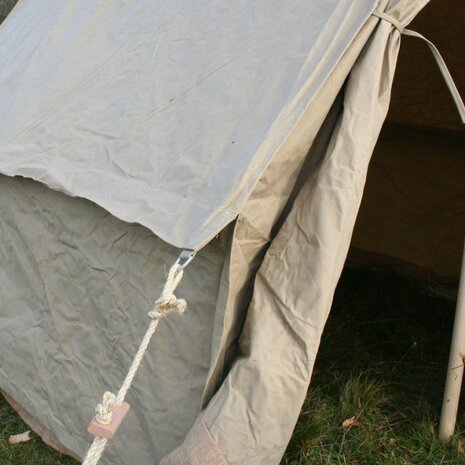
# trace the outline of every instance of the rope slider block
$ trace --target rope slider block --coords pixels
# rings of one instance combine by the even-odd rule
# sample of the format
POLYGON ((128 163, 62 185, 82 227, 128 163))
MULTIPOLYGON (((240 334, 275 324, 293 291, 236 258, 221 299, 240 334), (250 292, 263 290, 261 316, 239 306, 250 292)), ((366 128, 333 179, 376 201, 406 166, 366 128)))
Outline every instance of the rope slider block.
POLYGON ((98 421, 96 417, 92 419, 88 426, 87 431, 95 436, 107 439, 111 439, 114 435, 120 425, 127 414, 130 408, 130 404, 123 402, 122 404, 115 407, 112 413, 111 422, 108 424, 104 424, 98 421))
POLYGON ((194 251, 184 251, 168 273, 166 282, 162 292, 153 309, 149 314, 151 321, 139 347, 121 387, 116 395, 108 391, 104 393, 102 401, 95 409, 96 415, 87 428, 89 433, 96 435, 81 465, 97 465, 106 447, 108 441, 115 433, 129 409, 129 405, 123 401, 130 388, 144 355, 160 321, 173 311, 183 314, 187 307, 186 300, 175 297, 174 292, 182 277, 184 269, 194 257, 194 251), (181 264, 182 259, 186 261, 181 264))

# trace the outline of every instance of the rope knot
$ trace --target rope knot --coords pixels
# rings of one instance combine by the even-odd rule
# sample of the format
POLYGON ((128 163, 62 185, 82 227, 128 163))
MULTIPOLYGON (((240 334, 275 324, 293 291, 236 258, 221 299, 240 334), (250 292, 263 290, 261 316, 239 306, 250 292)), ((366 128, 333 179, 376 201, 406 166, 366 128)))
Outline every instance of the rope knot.
POLYGON ((147 314, 153 319, 161 319, 165 317, 170 313, 174 311, 183 314, 188 306, 184 299, 178 298, 173 294, 182 277, 183 271, 180 265, 174 265, 170 270, 165 285, 161 294, 155 303, 154 309, 147 314))
MULTIPOLYGON (((127 393, 131 386, 138 369, 146 352, 151 339, 155 332, 160 319, 173 311, 183 313, 186 309, 187 305, 185 299, 179 299, 173 294, 182 277, 183 273, 182 266, 186 266, 192 259, 194 255, 190 254, 187 258, 181 254, 179 258, 169 271, 166 283, 160 297, 155 303, 153 310, 149 312, 149 316, 154 319, 150 323, 148 328, 133 359, 132 363, 120 388, 116 396, 110 392, 105 392, 102 403, 96 407, 96 411, 95 420, 110 429, 113 427, 117 428, 116 421, 112 425, 113 415, 116 409, 124 405, 124 400, 127 393), (186 260, 183 265, 179 265, 181 258, 186 260)), ((91 430, 91 424, 93 427, 94 420, 89 425, 88 431, 96 435, 89 450, 88 450, 82 465, 97 465, 98 462, 106 446, 108 439, 95 432, 95 428, 91 430)))
POLYGON ((113 412, 116 407, 116 397, 113 393, 109 392, 104 392, 102 403, 100 403, 96 406, 95 413, 96 413, 95 418, 98 422, 104 425, 108 425, 111 423, 113 412))
POLYGON ((161 319, 165 317, 170 313, 174 311, 180 313, 184 313, 187 307, 187 302, 183 299, 179 299, 173 294, 166 298, 161 296, 155 303, 155 308, 147 314, 153 319, 161 319))

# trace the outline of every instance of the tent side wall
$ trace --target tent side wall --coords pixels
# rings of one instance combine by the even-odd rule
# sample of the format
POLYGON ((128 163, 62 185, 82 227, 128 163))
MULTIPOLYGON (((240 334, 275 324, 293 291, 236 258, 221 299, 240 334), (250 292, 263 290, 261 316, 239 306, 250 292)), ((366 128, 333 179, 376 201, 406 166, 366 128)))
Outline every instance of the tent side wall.
MULTIPOLYGON (((2 329, 0 359, 0 387, 39 425, 46 439, 52 433, 62 445, 76 456, 82 457, 90 441, 85 427, 104 391, 113 389, 120 384, 149 320, 147 314, 158 297, 165 278, 165 271, 177 258, 179 251, 156 237, 143 226, 124 223, 89 201, 69 197, 30 180, 0 176, 0 281, 2 285, 0 324, 2 329)), ((219 288, 228 284, 222 281, 224 264, 230 245, 230 236, 227 230, 199 253, 179 287, 179 293, 189 302, 189 310, 184 316, 174 315, 161 324, 127 400, 132 404, 132 412, 122 426, 121 433, 108 450, 103 463, 123 464, 136 455, 140 464, 155 464, 182 440, 200 411, 203 392, 209 370, 213 319, 219 288)))

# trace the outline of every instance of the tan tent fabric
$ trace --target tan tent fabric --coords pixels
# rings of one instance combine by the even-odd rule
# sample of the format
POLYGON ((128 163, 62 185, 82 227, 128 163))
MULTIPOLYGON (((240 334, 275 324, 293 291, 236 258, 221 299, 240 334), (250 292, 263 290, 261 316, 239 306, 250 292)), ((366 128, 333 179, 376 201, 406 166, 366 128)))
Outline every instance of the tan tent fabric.
POLYGON ((0 106, 0 172, 11 176, 20 175, 41 181, 51 187, 95 202, 120 219, 145 225, 161 238, 177 247, 195 249, 205 244, 237 216, 266 167, 301 117, 375 6, 377 0, 317 0, 295 2, 284 11, 280 0, 233 2, 226 7, 222 2, 200 6, 190 0, 172 2, 138 1, 136 5, 111 0, 49 1, 21 0, 0 28, 0 102, 6 102, 0 106))
MULTIPOLYGON (((230 465, 264 464, 278 464, 291 434, 306 393, 321 334, 330 308, 333 293, 345 260, 363 189, 370 157, 387 111, 397 55, 400 43, 400 33, 389 23, 382 20, 352 70, 345 90, 343 111, 322 161, 315 168, 306 184, 298 196, 289 216, 268 250, 254 283, 254 293, 240 341, 240 357, 202 415, 212 436, 230 465)), ((410 3, 404 11, 402 2, 391 2, 386 9, 387 14, 394 14, 405 26, 425 3, 420 1, 414 9, 410 3)), ((195 461, 170 461, 170 465, 197 465, 195 461)))
MULTIPOLYGON (((225 358, 236 340, 241 326, 236 323, 243 320, 249 302, 252 279, 263 257, 263 251, 273 238, 275 227, 283 213, 287 203, 292 203, 291 196, 302 170, 308 152, 313 145, 328 112, 363 46, 375 27, 376 22, 374 18, 364 26, 340 61, 338 66, 329 77, 312 103, 308 108, 300 121, 274 158, 261 178, 241 212, 235 225, 229 268, 229 286, 226 302, 217 307, 215 329, 218 333, 219 339, 213 338, 217 345, 212 348, 211 378, 207 384, 206 399, 217 389, 220 381, 225 358), (286 176, 282 175, 284 165, 286 169, 286 176)), ((334 115, 330 115, 328 125, 331 132, 334 115)), ((340 108, 340 101, 335 106, 333 113, 337 113, 340 108)), ((327 143, 325 137, 321 137, 323 144, 327 143)))
POLYGON ((126 2, 92 1, 37 2, 22 0, 0 30, 0 57, 6 65, 0 72, 0 140, 0 172, 32 178, 80 199, 56 192, 30 179, 0 176, 0 228, 1 338, 8 350, 0 352, 0 386, 44 432, 78 456, 83 456, 90 440, 84 428, 101 393, 119 385, 147 323, 147 313, 160 290, 166 269, 180 253, 176 246, 200 248, 177 292, 189 302, 185 316, 173 315, 162 324, 129 396, 132 409, 101 463, 120 465, 136 460, 139 465, 278 465, 289 439, 309 383, 319 341, 346 254, 364 185, 368 163, 388 106, 400 35, 390 22, 370 15, 376 7, 406 25, 427 1, 312 0, 289 4, 262 2, 213 3, 210 8, 190 2, 166 3, 142 1, 130 8, 126 2))
POLYGON ((177 448, 170 456, 163 459, 160 465, 177 465, 181 464, 204 465, 229 465, 218 448, 206 426, 202 416, 200 416, 188 434, 186 440, 181 447, 177 448))

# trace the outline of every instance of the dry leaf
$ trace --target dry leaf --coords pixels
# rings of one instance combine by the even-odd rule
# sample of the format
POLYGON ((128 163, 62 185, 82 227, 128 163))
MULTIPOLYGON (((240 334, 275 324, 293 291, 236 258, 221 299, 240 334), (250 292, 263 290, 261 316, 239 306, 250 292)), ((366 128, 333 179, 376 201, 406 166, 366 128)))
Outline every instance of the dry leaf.
POLYGON ((15 435, 11 435, 8 440, 9 444, 16 444, 26 442, 30 440, 31 439, 30 435, 30 431, 26 431, 26 432, 19 434, 15 435))
POLYGON ((357 417, 353 416, 345 420, 344 421, 342 424, 342 429, 343 427, 344 431, 349 431, 351 428, 360 426, 360 422, 357 417))

